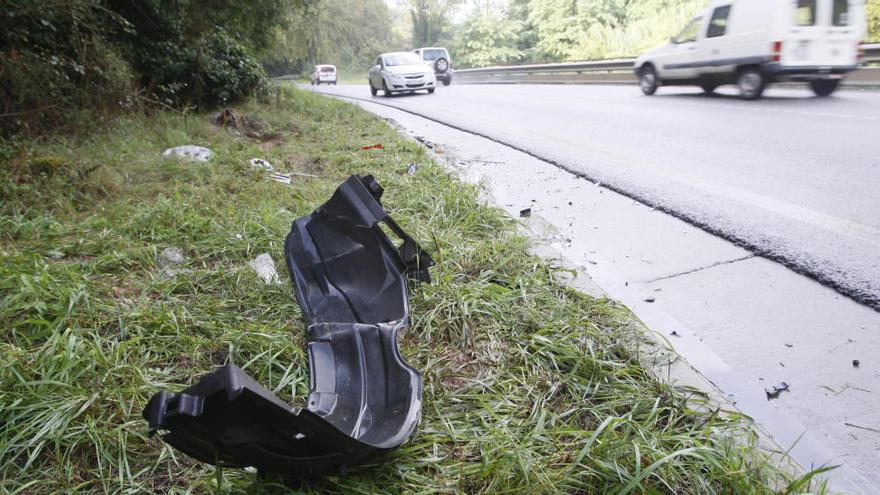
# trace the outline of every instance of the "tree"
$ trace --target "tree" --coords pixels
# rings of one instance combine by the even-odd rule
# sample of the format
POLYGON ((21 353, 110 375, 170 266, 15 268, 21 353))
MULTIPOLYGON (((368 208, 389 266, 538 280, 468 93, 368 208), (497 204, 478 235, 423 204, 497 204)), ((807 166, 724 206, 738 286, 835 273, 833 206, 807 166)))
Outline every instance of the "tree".
POLYGON ((451 25, 450 16, 452 9, 462 0, 409 0, 409 7, 412 23, 412 41, 413 47, 419 47, 443 44, 450 38, 450 29, 451 25))
POLYGON ((880 0, 868 0, 867 4, 868 26, 868 40, 880 42, 880 0))
POLYGON ((288 61, 287 70, 297 72, 310 69, 314 64, 333 64, 344 70, 364 70, 375 56, 403 44, 393 39, 391 15, 383 0, 321 0, 308 5, 292 18, 289 26, 282 34, 283 41, 273 50, 270 60, 284 59, 288 61))
POLYGON ((478 7, 473 13, 456 32, 454 47, 458 57, 459 66, 470 67, 509 64, 522 59, 523 53, 517 46, 522 28, 522 22, 508 17, 499 12, 480 12, 478 7))

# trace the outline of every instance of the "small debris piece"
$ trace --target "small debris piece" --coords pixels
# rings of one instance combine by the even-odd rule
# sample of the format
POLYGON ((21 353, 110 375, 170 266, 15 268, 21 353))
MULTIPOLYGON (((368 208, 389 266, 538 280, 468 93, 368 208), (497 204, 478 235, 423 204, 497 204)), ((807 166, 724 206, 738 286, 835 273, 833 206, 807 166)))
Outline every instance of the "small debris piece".
POLYGON ((407 174, 411 176, 415 175, 418 169, 417 165, 414 163, 410 163, 407 169, 407 174))
POLYGON ((248 264, 265 283, 279 284, 280 282, 274 262, 269 253, 262 253, 248 263, 248 264))
POLYGON ((186 261, 186 259, 181 250, 175 247, 170 247, 164 249, 157 257, 157 265, 161 268, 165 268, 169 266, 181 264, 186 261))
POLYGON ((572 200, 571 202, 570 200, 568 203, 569 206, 572 206, 573 204, 572 200))
POLYGON ((789 384, 785 382, 780 382, 780 383, 773 386, 774 387, 764 389, 767 396, 767 400, 770 400, 778 398, 781 392, 790 390, 789 384))
POLYGON ((274 170, 274 166, 266 160, 261 158, 252 158, 249 163, 252 167, 265 170, 271 172, 274 170))
POLYGON ((863 426, 847 422, 845 422, 844 425, 847 426, 860 429, 877 433, 880 433, 880 429, 863 426))
POLYGON ((163 157, 167 159, 176 157, 190 161, 205 162, 211 159, 213 152, 209 149, 204 147, 192 145, 185 145, 166 149, 162 154, 163 157))
POLYGON ((65 257, 65 253, 59 250, 50 250, 45 253, 46 256, 53 259, 60 259, 65 257))
POLYGON ((785 347, 791 348, 795 346, 794 345, 789 343, 784 343, 785 347))
POLYGON ((669 334, 672 336, 676 337, 680 337, 680 334, 677 333, 677 331, 673 331, 669 334))
POLYGON ((212 115, 212 124, 223 127, 229 127, 238 128, 238 119, 235 113, 231 110, 227 108, 212 115))
POLYGON ((860 365, 860 360, 856 359, 852 361, 852 365, 854 368, 858 368, 860 365))
POLYGON ((527 208, 520 211, 520 217, 522 218, 526 218, 531 216, 531 208, 527 208))
POLYGON ((657 300, 653 297, 649 297, 649 298, 644 299, 644 302, 651 303, 653 303, 657 300))
POLYGON ((366 150, 379 149, 383 149, 383 145, 381 144, 373 144, 375 145, 370 145, 361 147, 360 150, 366 150))
POLYGON ((291 184, 291 179, 290 175, 288 175, 277 173, 275 173, 270 176, 273 180, 285 184, 291 184))

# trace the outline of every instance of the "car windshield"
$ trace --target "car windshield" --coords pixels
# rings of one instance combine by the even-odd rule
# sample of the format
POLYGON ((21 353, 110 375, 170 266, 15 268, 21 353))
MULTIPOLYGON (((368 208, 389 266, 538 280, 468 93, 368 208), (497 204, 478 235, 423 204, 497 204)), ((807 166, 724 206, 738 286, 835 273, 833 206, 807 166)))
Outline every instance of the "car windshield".
POLYGON ((384 56, 385 65, 389 67, 396 66, 405 65, 420 64, 421 60, 418 56, 413 53, 402 53, 389 55, 384 56))
POLYGON ((434 61, 441 57, 446 58, 445 50, 439 49, 431 49, 423 51, 423 59, 427 61, 434 61))

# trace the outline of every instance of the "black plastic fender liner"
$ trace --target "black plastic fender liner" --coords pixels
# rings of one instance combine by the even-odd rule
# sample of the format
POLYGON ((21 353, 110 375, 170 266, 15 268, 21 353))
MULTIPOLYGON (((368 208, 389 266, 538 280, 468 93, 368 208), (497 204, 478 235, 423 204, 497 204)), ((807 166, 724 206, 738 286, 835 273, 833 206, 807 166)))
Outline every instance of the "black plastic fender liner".
POLYGON ((372 176, 351 176, 337 189, 332 198, 314 212, 295 221, 285 243, 285 253, 297 300, 308 322, 308 351, 310 370, 310 394, 306 408, 293 407, 280 400, 236 366, 228 364, 202 377, 196 384, 178 393, 160 392, 153 396, 143 411, 151 434, 161 430, 164 442, 201 461, 232 467, 253 466, 262 471, 293 475, 329 472, 367 461, 400 446, 412 435, 419 421, 421 408, 421 376, 400 357, 396 336, 409 322, 406 278, 430 282, 428 269, 434 262, 386 213, 379 202, 383 191, 372 176), (402 242, 398 248, 379 226, 383 222, 402 242))

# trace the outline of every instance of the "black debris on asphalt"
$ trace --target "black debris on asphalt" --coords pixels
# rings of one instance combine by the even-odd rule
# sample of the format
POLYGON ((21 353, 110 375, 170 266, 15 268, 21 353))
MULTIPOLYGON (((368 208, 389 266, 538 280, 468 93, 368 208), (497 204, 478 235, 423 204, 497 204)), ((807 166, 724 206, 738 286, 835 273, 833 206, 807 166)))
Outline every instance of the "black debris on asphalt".
POLYGON ((780 382, 772 387, 764 389, 767 396, 767 400, 777 399, 782 391, 790 391, 790 387, 788 383, 784 382, 780 382))

